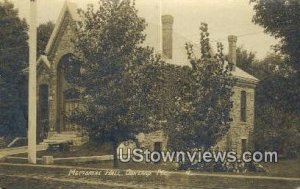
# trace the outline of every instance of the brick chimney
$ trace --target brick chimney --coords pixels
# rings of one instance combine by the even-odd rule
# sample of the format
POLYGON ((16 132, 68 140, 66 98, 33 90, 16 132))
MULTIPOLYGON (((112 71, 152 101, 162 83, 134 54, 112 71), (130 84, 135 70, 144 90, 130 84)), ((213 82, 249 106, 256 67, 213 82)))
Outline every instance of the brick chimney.
POLYGON ((173 17, 170 15, 163 15, 161 21, 162 19, 162 50, 163 56, 169 59, 172 59, 173 49, 173 17))
POLYGON ((236 64, 236 50, 237 36, 233 35, 229 35, 228 38, 229 50, 228 57, 228 61, 232 63, 233 65, 233 70, 235 70, 236 64))

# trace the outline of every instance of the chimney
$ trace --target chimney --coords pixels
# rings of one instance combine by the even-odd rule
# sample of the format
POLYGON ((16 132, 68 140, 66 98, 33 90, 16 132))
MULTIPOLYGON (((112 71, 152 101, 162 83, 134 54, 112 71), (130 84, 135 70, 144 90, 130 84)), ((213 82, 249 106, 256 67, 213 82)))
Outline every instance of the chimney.
POLYGON ((228 38, 229 50, 228 57, 228 61, 233 64, 233 70, 235 70, 236 64, 236 48, 237 36, 233 35, 229 35, 228 38))
POLYGON ((163 56, 169 59, 172 59, 173 49, 173 17, 170 15, 163 15, 161 21, 162 19, 162 50, 163 56))

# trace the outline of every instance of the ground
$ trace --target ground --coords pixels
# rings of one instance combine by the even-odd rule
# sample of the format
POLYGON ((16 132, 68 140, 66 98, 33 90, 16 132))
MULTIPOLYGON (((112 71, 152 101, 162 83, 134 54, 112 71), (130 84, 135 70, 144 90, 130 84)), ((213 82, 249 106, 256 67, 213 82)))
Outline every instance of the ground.
POLYGON ((293 160, 279 160, 278 163, 265 163, 261 164, 269 171, 267 173, 263 173, 268 176, 288 177, 293 177, 300 178, 300 159, 295 159, 293 160))
MULTIPOLYGON (((173 188, 204 188, 208 189, 212 188, 216 189, 220 188, 243 189, 255 189, 270 188, 279 189, 288 188, 295 189, 300 186, 300 166, 300 159, 292 160, 280 160, 276 163, 266 163, 262 165, 267 169, 267 173, 256 173, 252 172, 242 173, 215 173, 191 172, 188 174, 184 171, 175 171, 174 166, 169 164, 151 163, 146 164, 138 163, 120 163, 119 169, 112 169, 112 161, 105 161, 98 163, 93 162, 87 163, 73 163, 47 166, 39 165, 30 165, 12 161, 0 163, 0 187, 6 187, 7 189, 30 188, 35 189, 43 188, 47 189, 50 188, 57 189, 80 188, 84 189, 91 188, 164 188, 172 189, 173 188), (111 170, 120 172, 121 176, 114 175, 82 176, 68 176, 69 172, 74 169, 79 170, 111 170), (151 176, 129 176, 125 174, 127 169, 136 170, 141 170, 152 171, 151 176), (158 175, 155 173, 160 169, 171 173, 167 175, 158 175)), ((38 152, 38 157, 45 155, 51 155, 55 157, 73 157, 80 156, 103 155, 110 154, 111 150, 110 146, 98 146, 88 144, 76 148, 75 151, 65 152, 54 152, 44 151, 38 152)), ((27 157, 27 153, 15 156, 27 157)))
MULTIPOLYGON (((15 189, 22 188, 30 188, 34 189, 43 188, 57 189, 80 188, 85 189, 92 188, 169 188, 167 189, 178 188, 182 189, 193 188, 220 189, 220 188, 243 189, 255 189, 268 188, 277 189, 290 188, 292 189, 300 186, 300 179, 298 178, 291 179, 286 178, 266 177, 246 176, 215 174, 206 174, 190 173, 190 175, 185 172, 174 172, 167 175, 158 175, 154 172, 151 176, 110 176, 106 175, 96 176, 68 176, 68 174, 73 167, 47 167, 27 165, 10 165, 1 163, 0 166, 0 183, 1 187, 11 188, 15 189)), ((79 170, 84 170, 84 168, 76 167, 75 168, 79 170)), ((89 168, 85 170, 103 170, 89 168)))
MULTIPOLYGON (((286 177, 293 177, 300 178, 300 166, 296 166, 300 164, 300 159, 291 160, 285 159, 279 159, 277 163, 261 163, 266 168, 267 172, 265 173, 244 173, 242 174, 251 175, 273 176, 286 177)), ((55 152, 43 151, 37 152, 37 157, 41 158, 42 156, 49 155, 53 156, 55 158, 67 157, 90 156, 98 156, 111 154, 111 147, 108 145, 96 146, 93 144, 88 143, 77 148, 73 151, 67 152, 55 152)), ((130 168, 133 169, 140 169, 155 170, 160 169, 171 170, 175 170, 175 166, 168 164, 151 164, 129 163, 121 163, 119 168, 126 169, 130 168)), ((70 163, 64 165, 78 166, 93 167, 102 168, 106 168, 111 169, 113 166, 111 161, 106 161, 98 163, 93 162, 89 163, 70 163)), ((27 153, 23 154, 19 154, 13 156, 17 157, 27 157, 27 153)), ((9 162, 16 163, 21 163, 14 160, 9 162)))

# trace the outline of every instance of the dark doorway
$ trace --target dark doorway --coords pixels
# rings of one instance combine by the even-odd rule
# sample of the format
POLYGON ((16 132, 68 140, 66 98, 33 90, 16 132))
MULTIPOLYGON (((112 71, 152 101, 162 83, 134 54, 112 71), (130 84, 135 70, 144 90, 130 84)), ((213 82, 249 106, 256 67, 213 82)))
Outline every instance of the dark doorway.
MULTIPOLYGON (((161 153, 162 149, 162 142, 154 142, 154 151, 157 152, 161 153)), ((156 156, 155 158, 157 158, 156 156)), ((158 163, 158 162, 157 161, 157 163, 158 163)))
POLYGON ((241 152, 243 153, 247 151, 248 151, 247 143, 247 139, 242 139, 241 142, 241 152))
POLYGON ((162 142, 154 142, 154 151, 161 152, 162 150, 162 142))

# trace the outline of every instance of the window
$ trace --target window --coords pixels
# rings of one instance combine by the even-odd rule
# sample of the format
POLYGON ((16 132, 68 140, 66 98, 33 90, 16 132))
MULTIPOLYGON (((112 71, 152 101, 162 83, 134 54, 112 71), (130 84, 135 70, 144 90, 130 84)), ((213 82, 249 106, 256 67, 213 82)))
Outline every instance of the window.
POLYGON ((48 85, 44 84, 43 84, 39 86, 39 119, 43 120, 48 119, 48 97, 49 93, 48 89, 48 85))
POLYGON ((246 110, 247 102, 246 93, 245 91, 241 91, 241 104, 240 102, 241 108, 240 112, 241 114, 241 120, 242 122, 246 122, 246 110))

